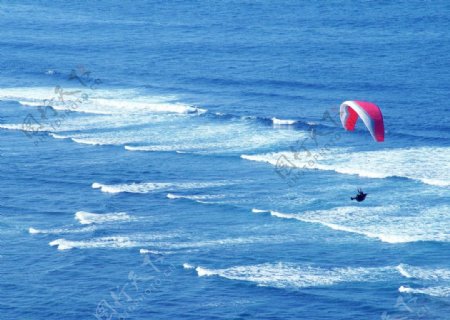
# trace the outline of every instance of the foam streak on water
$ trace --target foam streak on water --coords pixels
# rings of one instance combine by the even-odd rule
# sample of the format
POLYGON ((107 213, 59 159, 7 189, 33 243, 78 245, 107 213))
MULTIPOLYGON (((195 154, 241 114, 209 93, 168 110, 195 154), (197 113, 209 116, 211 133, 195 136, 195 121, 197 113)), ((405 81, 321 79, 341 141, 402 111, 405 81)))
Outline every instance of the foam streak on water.
POLYGON ((378 178, 401 177, 416 180, 427 184, 445 187, 450 186, 450 148, 444 147, 422 147, 418 148, 406 148, 390 149, 378 151, 368 151, 350 152, 344 149, 330 149, 326 152, 317 152, 313 158, 308 151, 271 153, 256 155, 241 155, 243 159, 260 162, 265 162, 275 166, 280 166, 280 159, 286 159, 282 165, 302 170, 309 169, 334 171, 343 174, 357 175, 370 178, 378 178))
MULTIPOLYGON (((409 215, 403 215, 403 209, 397 206, 375 207, 361 207, 353 206, 332 208, 328 210, 310 211, 297 214, 270 211, 271 215, 277 218, 286 219, 293 219, 308 223, 316 223, 338 231, 360 234, 370 238, 375 238, 388 243, 401 243, 427 241, 450 242, 450 225, 446 216, 450 209, 447 205, 437 207, 425 208, 409 215), (397 227, 401 224, 402 228, 397 227)), ((258 213, 264 213, 264 210, 258 210, 258 213)))
POLYGON ((344 282, 359 282, 378 281, 383 279, 387 275, 392 273, 392 268, 387 267, 383 268, 333 268, 329 269, 310 266, 305 266, 288 263, 269 263, 265 264, 244 266, 237 266, 224 269, 210 269, 198 266, 196 270, 199 277, 208 276, 218 276, 227 279, 252 282, 260 286, 267 286, 279 288, 301 288, 323 286, 330 286, 344 282))
POLYGON ((98 183, 96 182, 92 184, 92 188, 99 189, 103 192, 108 193, 148 193, 153 191, 162 190, 179 190, 200 189, 214 187, 224 186, 229 184, 232 182, 219 181, 217 182, 191 182, 169 183, 153 182, 137 183, 123 184, 109 185, 98 183))
POLYGON ((108 222, 112 222, 129 221, 133 219, 125 212, 112 213, 108 213, 100 214, 81 211, 75 213, 75 219, 79 221, 82 224, 96 224, 108 222))

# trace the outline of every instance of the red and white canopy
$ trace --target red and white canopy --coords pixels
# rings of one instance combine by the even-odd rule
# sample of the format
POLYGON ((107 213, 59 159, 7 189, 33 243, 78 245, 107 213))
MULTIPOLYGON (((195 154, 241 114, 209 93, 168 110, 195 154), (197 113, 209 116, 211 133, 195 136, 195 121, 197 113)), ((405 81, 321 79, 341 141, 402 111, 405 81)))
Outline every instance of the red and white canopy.
POLYGON ((370 102, 359 101, 353 100, 355 101, 346 101, 341 104, 340 109, 340 118, 343 126, 346 130, 353 131, 359 116, 360 117, 368 129, 374 139, 378 142, 384 141, 384 125, 382 113, 378 106, 370 102))

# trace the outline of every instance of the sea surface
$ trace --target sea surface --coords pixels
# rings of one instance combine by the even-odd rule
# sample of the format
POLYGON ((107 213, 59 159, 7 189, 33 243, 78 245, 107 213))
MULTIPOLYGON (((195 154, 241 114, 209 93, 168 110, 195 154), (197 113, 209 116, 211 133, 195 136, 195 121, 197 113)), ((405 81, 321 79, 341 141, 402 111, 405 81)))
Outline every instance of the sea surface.
POLYGON ((450 3, 446 1, 219 1, 1 1, 0 8, 0 319, 102 319, 450 319, 450 3), (375 142, 361 121, 354 132, 346 132, 339 121, 339 105, 346 100, 372 101, 382 108, 386 130, 385 143, 375 142), (350 201, 359 187, 369 194, 364 202, 350 201))

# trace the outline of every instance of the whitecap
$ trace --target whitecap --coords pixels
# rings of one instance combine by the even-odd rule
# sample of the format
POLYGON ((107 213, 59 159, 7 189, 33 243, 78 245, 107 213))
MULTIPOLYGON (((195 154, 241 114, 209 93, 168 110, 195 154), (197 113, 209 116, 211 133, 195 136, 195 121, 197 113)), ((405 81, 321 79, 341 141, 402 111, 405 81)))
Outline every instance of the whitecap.
POLYGON ((207 204, 212 202, 204 201, 207 200, 211 200, 224 198, 224 195, 177 195, 172 193, 168 193, 166 197, 169 199, 185 199, 195 201, 195 202, 207 204))
POLYGON ((140 249, 139 252, 141 254, 149 254, 160 255, 163 254, 159 251, 146 249, 140 249))
POLYGON ((405 264, 399 264, 396 268, 400 274, 406 278, 411 278, 430 281, 440 281, 444 280, 446 281, 450 280, 450 269, 439 268, 421 267, 413 266, 405 264))
POLYGON ((82 233, 95 231, 97 229, 93 226, 89 226, 91 227, 77 228, 65 228, 45 229, 39 229, 31 227, 28 230, 30 234, 65 234, 82 233))
POLYGON ((450 297, 450 287, 446 286, 437 286, 431 287, 417 288, 413 288, 405 286, 400 286, 398 290, 399 292, 404 293, 417 294, 421 294, 430 296, 435 297, 450 297))
POLYGON ((67 240, 62 238, 54 240, 49 243, 50 246, 56 246, 58 250, 69 250, 75 248, 81 249, 96 248, 127 248, 139 246, 139 243, 132 241, 129 237, 121 236, 113 236, 109 237, 105 237, 88 240, 82 241, 75 241, 67 240))
POLYGON ((136 183, 122 184, 108 185, 95 182, 92 184, 92 188, 99 189, 103 192, 108 193, 121 193, 125 192, 130 193, 147 193, 158 190, 165 190, 170 189, 179 190, 200 189, 214 187, 223 186, 231 184, 231 182, 221 181, 215 182, 186 182, 172 183, 154 182, 136 183))
POLYGON ((45 100, 51 100, 51 106, 56 110, 62 111, 67 110, 86 113, 99 114, 117 114, 148 113, 160 113, 201 114, 207 112, 207 110, 176 102, 172 102, 175 97, 167 96, 149 96, 142 93, 137 90, 127 89, 101 89, 91 90, 76 88, 60 88, 60 93, 64 94, 64 101, 60 101, 59 93, 55 93, 55 87, 18 87, 14 88, 0 88, 0 99, 5 100, 16 101, 25 106, 35 107, 46 105, 45 100), (85 98, 81 99, 83 93, 85 98))
POLYGON ((326 147, 324 146, 316 149, 306 150, 299 150, 296 152, 281 152, 251 155, 242 154, 241 158, 252 161, 265 162, 277 167, 287 167, 305 170, 321 170, 334 171, 341 174, 358 175, 364 177, 381 179, 392 177, 401 177, 418 181, 428 184, 443 187, 450 186, 450 147, 427 147, 405 148, 389 149, 374 151, 365 151, 353 152, 347 149, 326 147))
POLYGON ((253 208, 252 211, 252 213, 266 213, 270 212, 269 210, 265 210, 253 208))
POLYGON ((425 208, 418 210, 415 214, 403 215, 401 207, 397 206, 361 207, 353 206, 341 207, 337 207, 326 210, 308 211, 301 213, 284 213, 270 210, 270 214, 275 217, 285 219, 293 219, 307 223, 314 223, 319 224, 334 230, 358 234, 371 238, 375 238, 388 243, 401 243, 425 241, 450 242, 450 221, 445 218, 446 212, 450 212, 450 206, 443 205, 443 206, 425 208), (402 228, 397 227, 402 224, 402 228))
POLYGON ((212 276, 218 276, 226 279, 251 282, 261 286, 267 286, 279 288, 303 288, 310 287, 329 286, 344 282, 363 282, 378 281, 384 279, 387 274, 392 274, 392 268, 388 267, 370 268, 347 267, 339 268, 324 268, 306 265, 301 265, 290 263, 283 263, 268 263, 256 265, 242 266, 236 266, 224 269, 210 269, 199 266, 195 269, 199 277, 212 276))
POLYGON ((107 213, 100 214, 81 211, 75 213, 75 219, 79 221, 82 224, 97 224, 109 222, 119 222, 128 221, 132 220, 130 216, 126 213, 125 212, 107 213))
POLYGON ((274 118, 271 119, 274 125, 292 125, 296 123, 298 121, 294 120, 287 120, 279 119, 274 117, 274 118))

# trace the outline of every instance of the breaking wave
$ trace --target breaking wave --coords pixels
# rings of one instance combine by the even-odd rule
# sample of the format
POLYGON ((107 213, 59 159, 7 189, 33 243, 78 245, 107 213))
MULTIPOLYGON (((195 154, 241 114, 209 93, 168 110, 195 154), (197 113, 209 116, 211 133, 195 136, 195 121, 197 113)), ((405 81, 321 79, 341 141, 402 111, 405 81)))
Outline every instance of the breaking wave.
POLYGON ((96 182, 92 184, 92 188, 96 189, 100 189, 102 192, 115 194, 118 193, 147 193, 158 190, 180 190, 199 189, 222 186, 232 184, 229 182, 221 181, 219 182, 191 182, 169 183, 152 182, 140 183, 123 184, 109 185, 98 183, 96 182))
POLYGON ((194 269, 196 268, 192 265, 188 263, 183 263, 183 268, 188 270, 190 269, 194 269))
POLYGON ((331 286, 339 283, 348 282, 361 282, 378 281, 383 279, 387 273, 392 273, 392 268, 388 267, 376 268, 354 268, 350 267, 344 268, 325 268, 309 266, 305 266, 291 263, 267 263, 263 264, 246 266, 239 266, 223 269, 210 269, 198 266, 196 270, 199 277, 210 276, 218 276, 226 279, 251 282, 261 286, 266 286, 278 288, 300 288, 326 286, 331 286))
POLYGON ((83 240, 70 240, 62 238, 53 241, 48 244, 51 246, 56 246, 58 250, 67 250, 75 248, 81 249, 104 248, 121 248, 148 247, 160 246, 164 250, 166 242, 159 242, 164 239, 171 239, 180 235, 173 233, 155 233, 153 234, 135 234, 123 236, 111 236, 101 237, 83 240))
POLYGON ((222 199, 226 196, 222 195, 177 195, 172 193, 168 193, 166 197, 173 200, 178 199, 183 199, 190 200, 194 201, 198 203, 209 204, 214 203, 206 200, 213 200, 222 199))
POLYGON ((292 125, 296 123, 298 122, 295 120, 287 120, 279 119, 274 117, 274 118, 271 119, 274 125, 292 125))
POLYGON ((58 250, 69 250, 75 248, 81 249, 96 248, 127 248, 136 247, 140 244, 131 240, 127 237, 121 236, 116 236, 114 237, 105 237, 84 241, 74 241, 63 239, 57 239, 49 243, 50 246, 56 246, 58 250))
POLYGON ((96 230, 96 226, 88 226, 90 227, 76 228, 65 228, 45 229, 39 229, 31 227, 28 230, 30 234, 67 234, 80 233, 91 232, 96 230))
POLYGON ((446 269, 439 269, 427 268, 412 266, 404 264, 401 264, 396 267, 400 274, 406 278, 411 278, 423 280, 450 280, 450 270, 446 269))
POLYGON ((100 214, 81 211, 75 213, 75 219, 79 221, 82 224, 97 224, 109 222, 127 221, 131 221, 132 219, 128 214, 124 212, 112 213, 108 213, 100 214))
POLYGON ((263 210, 254 208, 252 210, 253 213, 268 213, 271 211, 267 210, 263 210))
POLYGON ((395 206, 365 207, 348 206, 346 207, 337 207, 327 210, 308 211, 296 214, 273 211, 268 211, 273 217, 284 219, 293 219, 308 223, 316 223, 325 226, 334 230, 358 234, 371 238, 375 238, 388 243, 402 243, 424 241, 450 242, 450 221, 446 220, 446 215, 450 210, 450 206, 441 206, 421 209, 416 213, 408 215, 404 215, 401 207, 395 206), (401 224, 402 228, 397 227, 401 224))
POLYGON ((415 283, 419 282, 421 286, 419 288, 417 284, 413 287, 409 286, 401 286, 398 292, 414 294, 421 294, 436 297, 450 297, 450 270, 442 268, 420 267, 401 264, 395 268, 405 278, 415 282, 415 283))
POLYGON ((392 149, 377 151, 369 151, 351 152, 345 149, 326 149, 314 151, 281 152, 252 155, 241 155, 241 158, 252 161, 265 162, 278 167, 283 167, 301 169, 309 169, 333 171, 343 174, 357 175, 370 178, 378 178, 401 177, 422 182, 426 184, 444 187, 450 186, 450 148, 446 147, 418 147, 416 148, 406 148, 392 149))
POLYGON ((422 287, 424 288, 413 288, 405 286, 400 286, 402 287, 399 287, 398 291, 402 293, 421 294, 436 297, 450 297, 450 287, 448 286, 422 287))
POLYGON ((159 255, 163 254, 159 251, 146 249, 141 249, 140 248, 139 253, 144 255, 145 254, 151 254, 159 255))
POLYGON ((61 92, 56 91, 54 87, 26 87, 24 88, 0 88, 0 100, 4 100, 15 101, 24 106, 34 107, 50 105, 54 110, 63 111, 72 111, 86 113, 106 115, 116 114, 149 113, 166 113, 201 114, 206 112, 207 110, 173 101, 175 97, 151 96, 147 96, 136 90, 128 89, 114 89, 108 90, 104 89, 90 90, 81 90, 78 88, 60 88, 64 97, 61 101, 61 92))

